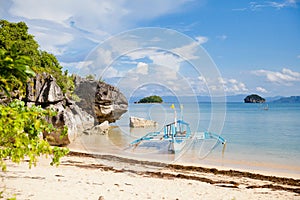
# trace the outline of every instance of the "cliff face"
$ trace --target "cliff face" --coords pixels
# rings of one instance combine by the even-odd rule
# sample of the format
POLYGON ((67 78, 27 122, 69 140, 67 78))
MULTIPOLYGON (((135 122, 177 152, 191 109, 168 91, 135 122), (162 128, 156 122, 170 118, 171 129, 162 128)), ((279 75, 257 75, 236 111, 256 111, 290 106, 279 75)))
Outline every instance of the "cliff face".
POLYGON ((44 138, 47 139, 50 144, 60 146, 67 145, 85 130, 89 129, 96 124, 101 123, 105 121, 114 122, 119 119, 121 115, 127 111, 127 100, 123 94, 116 88, 107 84, 95 81, 91 81, 77 77, 75 81, 76 88, 75 92, 81 100, 78 102, 73 101, 64 96, 64 95, 53 76, 43 73, 44 74, 39 74, 30 81, 27 85, 26 96, 25 101, 27 106, 34 105, 40 105, 44 108, 51 108, 57 112, 57 115, 48 119, 58 131, 48 134, 44 133, 44 138), (66 137, 60 137, 60 130, 61 132, 66 125, 68 128, 68 133, 66 137))
POLYGON ((265 101, 266 100, 258 95, 254 94, 250 95, 248 95, 244 100, 245 103, 264 103, 265 101))
POLYGON ((95 118, 95 123, 101 123, 107 121, 111 123, 114 122, 120 118, 122 114, 126 112, 128 106, 128 102, 126 98, 119 90, 119 89, 111 85, 102 82, 84 79, 77 76, 75 81, 76 85, 75 94, 81 99, 76 104, 95 118))
POLYGON ((48 119, 58 131, 48 134, 43 132, 43 137, 52 145, 63 146, 67 145, 86 129, 94 124, 94 118, 75 104, 75 102, 65 97, 61 89, 57 84, 55 78, 51 75, 44 73, 42 74, 38 74, 33 79, 32 77, 30 81, 27 85, 25 103, 26 101, 27 106, 34 105, 40 105, 44 108, 50 108, 57 112, 57 115, 52 117, 48 119), (63 130, 65 126, 68 127, 68 132, 67 136, 63 137, 60 136, 61 131, 63 130))

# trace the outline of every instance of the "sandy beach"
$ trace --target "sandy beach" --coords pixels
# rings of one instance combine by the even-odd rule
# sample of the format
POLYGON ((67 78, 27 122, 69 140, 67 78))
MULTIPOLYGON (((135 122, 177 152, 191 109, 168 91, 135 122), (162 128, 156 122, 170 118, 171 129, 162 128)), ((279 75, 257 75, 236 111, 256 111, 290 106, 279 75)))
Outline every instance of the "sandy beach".
POLYGON ((72 151, 69 155, 63 158, 59 167, 54 167, 49 165, 50 160, 41 157, 36 167, 28 170, 28 163, 24 162, 18 165, 9 162, 7 172, 1 172, 1 189, 5 198, 14 196, 18 199, 115 199, 230 199, 300 199, 300 179, 288 178, 258 174, 254 173, 220 169, 178 165, 174 164, 166 165, 156 162, 142 161, 109 155, 97 155, 86 153, 72 151))

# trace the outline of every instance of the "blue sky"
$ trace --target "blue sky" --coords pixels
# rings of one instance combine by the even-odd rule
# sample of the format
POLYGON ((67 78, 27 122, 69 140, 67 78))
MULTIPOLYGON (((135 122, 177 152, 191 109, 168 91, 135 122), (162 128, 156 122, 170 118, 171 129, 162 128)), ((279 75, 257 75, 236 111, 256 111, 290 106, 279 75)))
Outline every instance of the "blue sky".
POLYGON ((41 0, 0 0, 0 17, 13 22, 24 21, 29 25, 29 32, 33 34, 43 50, 47 50, 57 56, 61 64, 70 72, 100 76, 110 83, 121 86, 121 90, 129 95, 138 93, 143 94, 163 94, 170 93, 178 95, 210 95, 216 87, 202 71, 200 66, 193 67, 188 61, 204 55, 211 58, 212 63, 200 63, 206 66, 214 66, 220 73, 215 77, 219 85, 221 84, 226 95, 258 93, 263 96, 283 96, 300 95, 300 2, 296 0, 260 1, 212 0, 180 0, 176 1, 168 0, 154 0, 150 1, 136 0, 99 1, 99 0, 74 1, 60 0, 45 1, 41 0), (155 40, 146 35, 142 40, 133 38, 134 33, 124 35, 124 31, 146 27, 157 27, 155 40), (169 46, 165 42, 169 40, 158 33, 164 28, 175 30, 179 34, 184 34, 187 38, 182 41, 176 41, 176 35, 169 46), (144 43, 166 48, 167 49, 149 49, 144 43), (197 45, 203 47, 207 55, 200 51, 196 51, 197 45), (123 50, 130 46, 132 51, 124 54, 123 50), (113 48, 108 45, 103 49, 105 41, 109 41, 113 48))

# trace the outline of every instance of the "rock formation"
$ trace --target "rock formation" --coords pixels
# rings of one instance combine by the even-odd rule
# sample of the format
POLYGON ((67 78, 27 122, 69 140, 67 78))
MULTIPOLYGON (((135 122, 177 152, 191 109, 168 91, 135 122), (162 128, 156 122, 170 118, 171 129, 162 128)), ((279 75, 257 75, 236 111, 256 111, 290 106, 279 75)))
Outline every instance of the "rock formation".
POLYGON ((82 133, 84 129, 93 126, 94 122, 94 118, 75 104, 75 102, 68 99, 64 96, 60 88, 57 84, 55 78, 51 75, 45 73, 39 74, 30 81, 27 85, 26 99, 25 100, 28 106, 33 105, 40 105, 44 108, 50 108, 57 112, 57 115, 48 119, 58 131, 49 134, 44 132, 44 138, 48 140, 51 145, 63 146, 69 144, 71 140, 75 139, 78 134, 82 133), (68 133, 66 137, 61 137, 61 131, 63 131, 65 126, 68 128, 68 133))
POLYGON ((98 125, 95 125, 95 126, 84 131, 84 133, 89 134, 99 134, 104 135, 108 134, 109 131, 111 127, 110 126, 108 122, 109 121, 104 121, 104 122, 98 125))
POLYGON ((245 103, 264 103, 265 101, 266 100, 258 95, 254 94, 250 95, 248 95, 244 100, 245 103))
POLYGON ((90 114, 95 117, 96 122, 101 123, 107 121, 110 123, 114 122, 119 119, 121 115, 127 111, 128 103, 126 97, 115 87, 106 83, 97 81, 84 79, 77 76, 75 81, 76 85, 75 93, 80 99, 80 101, 76 103, 77 105, 90 114))
POLYGON ((150 127, 157 126, 158 124, 158 123, 152 120, 147 120, 143 118, 135 117, 131 116, 130 119, 130 127, 135 128, 141 128, 150 127))
POLYGON ((127 100, 123 94, 115 87, 102 82, 84 79, 76 76, 75 83, 76 87, 75 92, 81 100, 77 102, 71 100, 64 95, 53 76, 45 73, 38 74, 28 82, 26 90, 26 96, 24 100, 27 106, 35 105, 39 105, 43 108, 50 108, 57 112, 56 116, 47 119, 56 129, 56 131, 49 133, 43 133, 43 136, 51 145, 62 146, 68 145, 72 141, 80 134, 84 132, 85 130, 100 133, 107 133, 109 129, 108 122, 114 122, 119 119, 121 115, 127 111, 127 107, 128 105, 127 100), (61 134, 67 126, 68 130, 66 136, 62 137, 61 134), (93 126, 100 123, 104 123, 98 126, 93 126))

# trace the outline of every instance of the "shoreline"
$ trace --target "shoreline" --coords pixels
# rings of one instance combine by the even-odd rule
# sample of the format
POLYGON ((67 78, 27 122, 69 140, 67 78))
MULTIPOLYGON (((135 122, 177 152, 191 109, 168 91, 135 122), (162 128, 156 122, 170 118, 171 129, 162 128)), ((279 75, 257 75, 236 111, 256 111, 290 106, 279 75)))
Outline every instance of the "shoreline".
POLYGON ((127 158, 120 156, 96 154, 72 150, 67 156, 62 158, 60 166, 57 167, 49 166, 49 159, 41 157, 36 167, 28 170, 28 163, 23 162, 19 165, 9 162, 8 165, 8 171, 1 173, 1 188, 4 188, 4 197, 11 197, 14 193, 18 199, 125 199, 300 199, 300 180, 298 179, 263 175, 250 172, 243 172, 235 170, 225 170, 188 165, 170 164, 127 158))
MULTIPOLYGON (((247 171, 238 169, 221 169, 216 167, 200 166, 193 165, 177 164, 168 164, 160 162, 154 161, 149 161, 143 160, 124 157, 120 156, 105 154, 97 154, 75 151, 70 151, 69 155, 71 156, 84 157, 88 157, 98 159, 107 160, 111 160, 124 163, 135 164, 141 164, 147 166, 161 167, 163 168, 170 169, 187 171, 191 171, 205 173, 211 173, 215 175, 224 175, 238 177, 242 177, 255 179, 265 181, 267 180, 276 183, 284 183, 289 185, 300 186, 300 179, 289 177, 284 177, 276 175, 268 175, 263 173, 251 171, 247 171)), ((300 195, 300 189, 299 192, 300 195)))
POLYGON ((246 160, 239 159, 225 158, 219 158, 221 159, 213 158, 208 158, 200 161, 196 159, 194 163, 191 159, 185 160, 180 159, 178 160, 172 160, 172 159, 168 162, 168 160, 160 159, 160 157, 155 157, 147 158, 137 154, 137 156, 132 156, 130 152, 122 151, 122 147, 120 147, 115 150, 106 150, 106 146, 101 147, 105 152, 100 152, 96 149, 87 147, 85 142, 78 140, 69 147, 71 151, 82 152, 82 153, 99 155, 103 155, 119 157, 136 160, 154 162, 162 163, 165 162, 169 163, 173 163, 181 165, 189 165, 197 167, 211 168, 215 168, 219 170, 233 170, 243 172, 250 172, 264 175, 298 179, 300 180, 300 166, 294 165, 285 164, 274 162, 266 162, 246 160))

